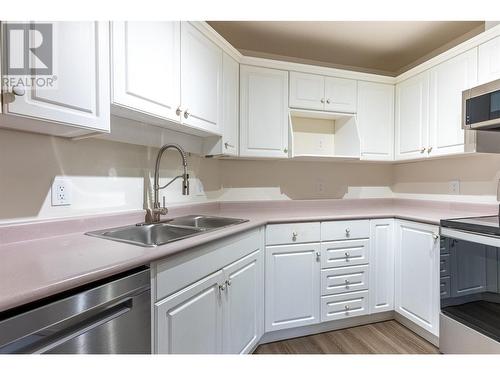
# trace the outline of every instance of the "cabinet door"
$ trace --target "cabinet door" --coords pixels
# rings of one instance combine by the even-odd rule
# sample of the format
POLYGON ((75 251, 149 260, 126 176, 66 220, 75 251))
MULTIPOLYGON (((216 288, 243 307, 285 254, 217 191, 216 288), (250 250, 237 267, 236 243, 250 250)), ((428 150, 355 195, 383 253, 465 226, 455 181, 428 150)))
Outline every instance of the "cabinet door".
POLYGON ((361 157, 365 160, 394 160, 394 86, 390 85, 377 83, 359 81, 358 87, 357 123, 360 135, 361 157))
MULTIPOLYGON (((92 130, 109 132, 110 126, 109 104, 110 100, 109 77, 109 24, 105 22, 52 22, 53 65, 54 87, 41 88, 34 86, 30 89, 26 89, 25 94, 21 96, 15 96, 12 101, 4 100, 4 113, 23 116, 35 119, 72 125, 92 130)), ((11 43, 8 50, 4 51, 6 55, 4 61, 9 61, 10 56, 23 56, 24 50, 24 44, 22 40, 17 43, 11 43)), ((30 66, 39 66, 40 61, 34 56, 30 66)))
POLYGON ((370 220, 371 231, 370 240, 370 312, 374 313, 386 311, 390 311, 394 309, 394 279, 395 275, 394 266, 394 220, 390 219, 370 220))
POLYGON ((395 160, 422 158, 427 157, 428 137, 429 93, 429 73, 425 72, 418 75, 396 85, 396 114, 395 145, 395 160))
POLYGON ((440 298, 439 271, 439 241, 437 235, 439 228, 431 225, 401 221, 397 227, 397 238, 395 264, 396 273, 395 284, 396 291, 395 296, 396 311, 413 322, 437 336, 439 331, 438 327, 440 298))
POLYGON ((222 299, 220 286, 224 285, 223 272, 219 271, 187 287, 155 304, 156 353, 163 354, 216 354, 222 352, 222 299))
POLYGON ((325 110, 329 111, 338 112, 355 113, 357 104, 357 81, 355 80, 341 78, 325 77, 325 96, 326 100, 325 105, 325 110))
POLYGON ((133 109, 153 116, 179 121, 180 117, 175 113, 180 104, 180 22, 141 22, 119 21, 112 23, 112 65, 113 87, 112 98, 113 104, 133 109))
POLYGON ((223 58, 223 96, 222 139, 223 153, 229 155, 238 155, 239 131, 239 63, 233 59, 228 55, 224 53, 223 58))
POLYGON ((265 286, 265 321, 266 331, 270 331, 307 325, 319 322, 320 292, 320 247, 319 243, 305 244, 266 247, 265 286))
POLYGON ((325 101, 325 77, 318 75, 294 72, 290 72, 289 106, 293 108, 298 108, 318 110, 323 110, 325 101))
POLYGON ((183 111, 182 118, 183 124, 215 134, 220 134, 220 127, 222 119, 222 87, 223 55, 222 50, 188 22, 181 22, 181 106, 183 111))
POLYGON ((438 65, 430 70, 430 143, 426 151, 430 156, 463 153, 465 140, 464 133, 461 122, 462 114, 462 91, 472 87, 476 84, 477 68, 477 49, 475 48, 438 65))
POLYGON ((483 44, 478 47, 478 84, 482 84, 487 83, 494 80, 500 79, 500 37, 497 37, 483 44))
POLYGON ((263 251, 257 250, 240 260, 224 268, 224 278, 226 282, 224 313, 224 326, 223 349, 224 353, 233 354, 240 354, 249 353, 258 343, 264 332, 264 296, 263 251))
POLYGON ((279 70, 241 65, 240 70, 240 155, 252 157, 267 157, 288 158, 288 72, 279 70))

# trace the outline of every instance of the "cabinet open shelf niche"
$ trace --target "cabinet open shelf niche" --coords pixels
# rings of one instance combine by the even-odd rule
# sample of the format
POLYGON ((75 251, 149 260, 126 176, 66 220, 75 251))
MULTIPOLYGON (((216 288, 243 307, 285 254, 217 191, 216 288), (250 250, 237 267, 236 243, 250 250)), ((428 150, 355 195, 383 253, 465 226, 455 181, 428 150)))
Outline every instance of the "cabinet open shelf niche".
POLYGON ((334 158, 347 160, 360 159, 360 141, 355 114, 326 112, 316 111, 291 109, 289 114, 290 126, 290 157, 305 160, 334 158))

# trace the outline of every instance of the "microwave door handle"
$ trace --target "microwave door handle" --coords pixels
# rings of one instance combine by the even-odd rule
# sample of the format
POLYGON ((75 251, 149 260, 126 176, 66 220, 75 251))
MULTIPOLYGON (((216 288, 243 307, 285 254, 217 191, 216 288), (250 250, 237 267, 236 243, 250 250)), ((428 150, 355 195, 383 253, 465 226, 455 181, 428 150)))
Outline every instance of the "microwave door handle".
POLYGON ((41 347, 35 350, 32 354, 42 354, 73 339, 113 320, 131 311, 132 307, 132 298, 129 298, 124 301, 105 310, 94 316, 79 322, 77 322, 73 325, 51 335, 51 336, 55 336, 53 340, 41 347))

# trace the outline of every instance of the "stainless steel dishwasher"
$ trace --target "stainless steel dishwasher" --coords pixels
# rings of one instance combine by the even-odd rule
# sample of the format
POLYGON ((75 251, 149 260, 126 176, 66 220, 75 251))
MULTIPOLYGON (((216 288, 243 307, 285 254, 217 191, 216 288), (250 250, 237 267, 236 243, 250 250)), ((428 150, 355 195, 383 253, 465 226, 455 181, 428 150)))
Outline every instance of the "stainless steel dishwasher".
POLYGON ((146 354, 151 352, 150 270, 145 266, 105 280, 85 286, 53 298, 0 314, 0 353, 44 353, 69 354, 146 354))

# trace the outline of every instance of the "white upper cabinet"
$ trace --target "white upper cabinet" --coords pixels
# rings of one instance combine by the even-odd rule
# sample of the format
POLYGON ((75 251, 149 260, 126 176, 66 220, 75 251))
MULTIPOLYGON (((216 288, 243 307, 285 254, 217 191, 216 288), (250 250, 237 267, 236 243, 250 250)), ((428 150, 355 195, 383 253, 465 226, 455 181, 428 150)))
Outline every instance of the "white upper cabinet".
POLYGON ((293 108, 324 110, 325 98, 325 77, 320 75, 301 73, 291 71, 290 76, 289 105, 293 108))
POLYGON ((357 81, 348 79, 329 77, 319 75, 293 72, 290 72, 290 86, 289 99, 291 108, 296 108, 318 110, 323 110, 337 112, 356 113, 357 85, 357 81))
POLYGON ((357 81, 349 79, 340 78, 326 77, 325 80, 325 110, 330 111, 337 112, 356 113, 357 91, 357 81))
POLYGON ((186 22, 181 22, 181 98, 182 120, 185 125, 207 131, 216 134, 221 134, 220 130, 222 118, 222 91, 223 57, 222 50, 192 25, 186 22))
POLYGON ((180 117, 175 113, 180 104, 180 22, 119 22, 112 22, 112 74, 113 78, 112 87, 112 103, 119 106, 135 110, 146 115, 167 119, 179 121, 180 117))
POLYGON ((500 36, 478 46, 478 84, 483 84, 495 80, 500 79, 500 36))
POLYGON ((440 295, 439 274, 439 263, 440 243, 438 235, 439 227, 425 224, 403 221, 399 221, 396 230, 395 279, 395 308, 397 312, 434 335, 438 335, 440 295))
POLYGON ((396 85, 396 108, 395 131, 395 160, 422 158, 427 157, 429 109, 429 72, 427 71, 408 79, 396 85))
POLYGON ((357 121, 360 137, 361 157, 365 160, 380 160, 389 161, 394 159, 394 86, 392 85, 361 81, 358 81, 357 121))
MULTIPOLYGON (((3 110, 4 114, 19 116, 2 119, 1 125, 23 130, 65 136, 79 135, 96 131, 109 132, 110 127, 109 104, 110 100, 109 77, 109 24, 105 22, 53 22, 52 24, 53 68, 50 78, 55 78, 53 87, 35 87, 23 89, 21 94, 15 95, 9 92, 3 93, 3 110)), ((4 62, 23 55, 25 46, 22 38, 11 37, 9 48, 3 45, 4 62)), ((37 68, 46 63, 34 57, 25 63, 30 63, 29 68, 37 68)), ((25 28, 21 33, 29 31, 25 28)))
POLYGON ((255 157, 265 157, 288 158, 288 71, 241 65, 240 70, 240 156, 255 157))
POLYGON ((207 137, 204 141, 204 155, 224 155, 237 156, 239 152, 239 63, 224 52, 223 57, 223 67, 222 118, 221 127, 222 137, 207 137))
POLYGON ((431 156, 461 153, 464 153, 464 131, 461 124, 462 104, 462 91, 472 87, 476 84, 477 70, 477 49, 474 48, 432 68, 430 72, 430 111, 429 134, 429 142, 426 152, 431 156))

